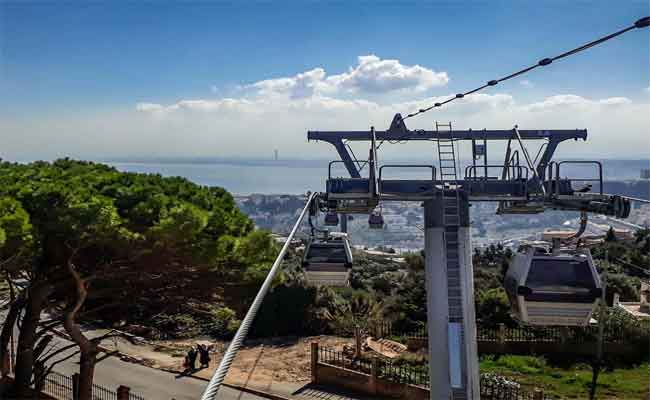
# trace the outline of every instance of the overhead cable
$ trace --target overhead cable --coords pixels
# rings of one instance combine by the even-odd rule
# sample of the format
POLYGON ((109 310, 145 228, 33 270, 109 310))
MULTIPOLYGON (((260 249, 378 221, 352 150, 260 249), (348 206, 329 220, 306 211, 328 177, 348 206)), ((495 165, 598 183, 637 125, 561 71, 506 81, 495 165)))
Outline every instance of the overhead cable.
POLYGON ((547 66, 556 61, 583 51, 612 39, 629 31, 639 28, 645 28, 650 26, 650 16, 639 19, 630 26, 608 35, 553 57, 545 58, 530 66, 498 79, 494 79, 489 81, 483 85, 472 90, 463 93, 459 93, 441 102, 438 102, 428 107, 421 109, 402 118, 404 120, 426 112, 434 108, 440 107, 455 100, 460 99, 489 87, 494 86, 505 81, 527 73, 539 67, 547 66))
POLYGON ((200 400, 215 400, 219 390, 225 378, 234 359, 247 336, 250 327, 281 265, 285 254, 302 221, 310 208, 312 201, 315 201, 315 192, 308 196, 307 202, 286 240, 282 248, 249 309, 234 337, 230 343, 219 365, 207 386, 200 400))

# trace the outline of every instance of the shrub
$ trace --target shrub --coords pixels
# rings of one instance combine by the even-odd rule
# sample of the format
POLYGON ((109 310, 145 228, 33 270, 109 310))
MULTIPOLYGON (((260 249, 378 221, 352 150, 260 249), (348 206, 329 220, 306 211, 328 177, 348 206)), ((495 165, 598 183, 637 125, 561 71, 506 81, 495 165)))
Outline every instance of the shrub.
POLYGON ((210 313, 213 314, 209 317, 207 322, 205 332, 214 337, 227 338, 231 337, 236 331, 239 326, 240 322, 236 317, 236 312, 228 307, 222 307, 210 313))
POLYGON ((197 336, 201 333, 201 326, 192 316, 184 314, 169 314, 163 313, 154 317, 152 323, 161 333, 161 339, 174 338, 189 338, 197 336))

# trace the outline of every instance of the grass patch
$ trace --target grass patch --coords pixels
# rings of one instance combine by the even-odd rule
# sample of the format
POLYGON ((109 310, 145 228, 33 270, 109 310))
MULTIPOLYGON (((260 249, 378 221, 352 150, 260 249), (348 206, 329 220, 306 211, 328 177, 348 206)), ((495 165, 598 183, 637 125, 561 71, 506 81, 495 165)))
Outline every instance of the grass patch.
MULTIPOLYGON (((561 367, 554 365, 542 357, 505 355, 500 357, 486 356, 482 357, 480 365, 481 372, 490 372, 505 376, 519 383, 531 391, 534 387, 543 388, 547 394, 564 399, 587 399, 591 385, 592 373, 591 366, 584 364, 577 364, 561 367)), ((601 400, 606 399, 623 399, 627 400, 644 399, 650 392, 650 363, 646 363, 636 367, 608 369, 600 373, 598 381, 597 398, 601 400)))

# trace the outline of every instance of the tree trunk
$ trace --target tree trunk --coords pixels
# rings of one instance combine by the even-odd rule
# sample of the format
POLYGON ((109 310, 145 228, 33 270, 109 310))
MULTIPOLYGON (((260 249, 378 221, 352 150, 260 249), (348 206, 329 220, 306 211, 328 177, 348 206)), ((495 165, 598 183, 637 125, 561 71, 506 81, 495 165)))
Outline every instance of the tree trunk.
POLYGON ((92 400, 92 389, 96 359, 98 352, 98 344, 90 340, 83 334, 79 325, 76 321, 77 314, 86 300, 87 294, 86 282, 81 278, 71 262, 68 262, 68 271, 71 275, 76 285, 77 291, 77 296, 75 304, 69 311, 65 313, 64 324, 64 328, 74 342, 79 346, 80 354, 79 389, 78 400, 92 400))
POLYGON ((25 303, 25 299, 21 296, 14 300, 11 305, 0 334, 0 360, 2 360, 2 368, 1 373, 2 377, 6 377, 11 372, 8 370, 9 364, 5 362, 10 356, 11 352, 9 348, 9 344, 16 322, 25 303))
POLYGON ((79 386, 79 395, 78 400, 92 400, 92 393, 94 373, 98 351, 96 344, 91 342, 91 347, 89 350, 81 352, 80 359, 79 386))
POLYGON ((19 334, 14 385, 13 384, 12 392, 19 397, 24 396, 26 397, 30 395, 30 387, 34 363, 34 348, 37 337, 37 329, 40 321, 40 317, 51 288, 43 282, 36 282, 28 290, 25 312, 19 334))

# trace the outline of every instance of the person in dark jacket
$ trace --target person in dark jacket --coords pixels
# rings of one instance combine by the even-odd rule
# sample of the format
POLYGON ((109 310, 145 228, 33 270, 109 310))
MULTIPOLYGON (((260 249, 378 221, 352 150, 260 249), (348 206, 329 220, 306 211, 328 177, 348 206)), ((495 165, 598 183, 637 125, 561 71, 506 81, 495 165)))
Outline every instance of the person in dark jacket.
POLYGON ((190 371, 194 371, 196 368, 197 351, 192 347, 189 351, 188 354, 188 367, 190 371))
POLYGON ((199 354, 199 357, 201 368, 205 368, 209 367, 210 358, 209 353, 207 346, 200 344, 196 346, 199 354))

